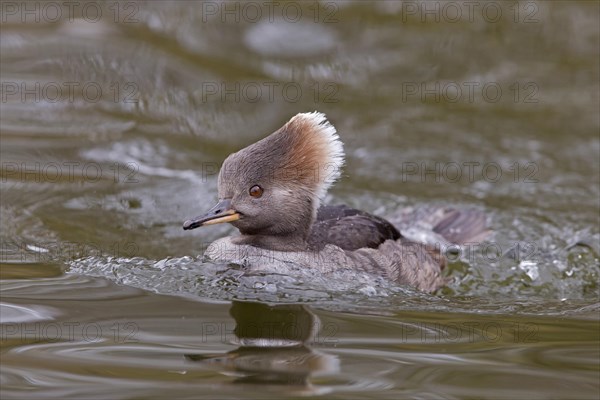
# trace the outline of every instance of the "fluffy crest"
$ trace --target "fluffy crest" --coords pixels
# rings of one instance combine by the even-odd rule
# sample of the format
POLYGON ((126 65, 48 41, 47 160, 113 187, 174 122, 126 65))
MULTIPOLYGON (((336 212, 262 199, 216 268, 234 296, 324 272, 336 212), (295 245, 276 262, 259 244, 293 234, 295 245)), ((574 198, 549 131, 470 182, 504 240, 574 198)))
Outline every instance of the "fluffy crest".
POLYGON ((325 115, 316 111, 311 113, 300 113, 293 117, 279 132, 290 136, 292 147, 291 157, 283 169, 295 170, 299 171, 299 178, 303 170, 314 171, 315 175, 309 178, 314 178, 315 192, 318 198, 323 198, 328 190, 341 175, 341 168, 344 163, 344 154, 343 145, 334 126, 330 124, 325 115))
POLYGON ((277 131, 265 138, 229 156, 223 165, 219 182, 224 186, 230 181, 244 182, 245 185, 267 183, 283 189, 308 191, 318 204, 335 181, 339 178, 344 161, 343 145, 333 125, 330 124, 324 114, 316 112, 302 113, 296 115, 277 131))

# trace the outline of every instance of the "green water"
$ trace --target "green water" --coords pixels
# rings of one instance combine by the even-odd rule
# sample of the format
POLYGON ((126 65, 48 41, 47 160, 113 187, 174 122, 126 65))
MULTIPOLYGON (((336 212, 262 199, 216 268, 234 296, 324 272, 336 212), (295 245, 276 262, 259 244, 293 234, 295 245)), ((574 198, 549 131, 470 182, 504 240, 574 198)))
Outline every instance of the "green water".
POLYGON ((598 1, 448 2, 229 2, 75 2, 71 9, 51 3, 1 2, 0 50, 1 116, 0 378, 2 399, 61 398, 292 398, 321 395, 330 398, 527 398, 596 399, 600 394, 600 272, 599 5, 598 1), (382 281, 347 277, 251 275, 236 266, 205 263, 200 256, 208 243, 234 231, 225 225, 184 232, 181 222, 206 210, 216 199, 216 172, 224 157, 277 129, 295 113, 317 110, 326 113, 344 141, 347 158, 343 176, 326 198, 389 217, 405 206, 445 204, 484 210, 495 233, 487 245, 469 248, 448 265, 448 287, 428 295, 382 281))

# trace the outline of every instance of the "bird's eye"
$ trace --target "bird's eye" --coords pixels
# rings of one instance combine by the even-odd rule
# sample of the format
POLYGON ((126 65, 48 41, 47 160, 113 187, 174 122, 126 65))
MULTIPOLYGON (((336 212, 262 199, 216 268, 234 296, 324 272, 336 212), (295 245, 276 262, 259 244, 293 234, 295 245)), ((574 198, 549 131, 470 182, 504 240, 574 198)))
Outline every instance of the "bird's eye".
POLYGON ((257 198, 259 198, 261 197, 263 193, 263 189, 259 185, 255 185, 251 187, 249 191, 250 196, 257 198))

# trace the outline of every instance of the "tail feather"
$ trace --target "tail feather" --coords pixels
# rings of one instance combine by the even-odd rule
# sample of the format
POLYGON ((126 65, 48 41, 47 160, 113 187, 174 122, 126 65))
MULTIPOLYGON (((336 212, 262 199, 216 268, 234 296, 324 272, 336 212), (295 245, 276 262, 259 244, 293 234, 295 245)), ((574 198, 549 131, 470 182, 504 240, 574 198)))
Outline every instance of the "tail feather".
POLYGON ((459 209, 444 207, 421 207, 416 209, 410 208, 401 210, 390 219, 403 236, 411 240, 431 245, 446 246, 453 244, 458 245, 469 243, 478 243, 488 238, 492 232, 486 228, 487 218, 483 212, 473 209, 459 209))
POLYGON ((484 214, 477 210, 466 210, 448 209, 442 219, 433 227, 433 231, 446 239, 452 243, 457 244, 473 243, 482 241, 492 233, 486 229, 486 218, 484 214))

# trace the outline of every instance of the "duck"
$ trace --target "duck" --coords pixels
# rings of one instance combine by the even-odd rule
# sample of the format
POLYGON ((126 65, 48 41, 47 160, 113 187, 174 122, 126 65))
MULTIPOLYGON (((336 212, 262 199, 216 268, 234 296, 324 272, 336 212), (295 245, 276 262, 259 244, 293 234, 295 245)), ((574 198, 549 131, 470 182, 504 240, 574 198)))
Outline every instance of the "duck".
POLYGON ((448 280, 444 275, 447 259, 440 243, 446 245, 470 243, 481 240, 487 235, 485 215, 477 210, 461 210, 445 206, 403 210, 396 216, 396 224, 376 215, 344 205, 326 205, 322 203, 332 185, 340 178, 345 159, 344 147, 336 129, 323 113, 315 111, 297 114, 275 132, 227 157, 222 164, 217 180, 218 202, 204 214, 183 222, 184 231, 228 222, 239 230, 239 235, 220 238, 213 242, 205 249, 204 257, 217 262, 232 262, 254 271, 265 269, 287 271, 290 265, 310 269, 312 273, 329 274, 335 271, 343 271, 373 275, 427 292, 432 292, 444 286, 448 280))

